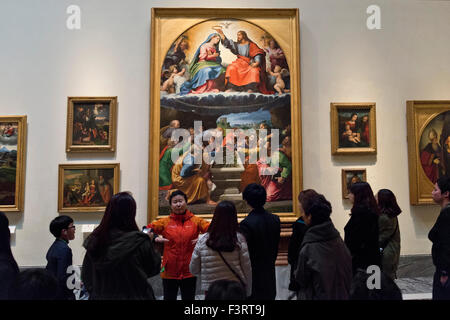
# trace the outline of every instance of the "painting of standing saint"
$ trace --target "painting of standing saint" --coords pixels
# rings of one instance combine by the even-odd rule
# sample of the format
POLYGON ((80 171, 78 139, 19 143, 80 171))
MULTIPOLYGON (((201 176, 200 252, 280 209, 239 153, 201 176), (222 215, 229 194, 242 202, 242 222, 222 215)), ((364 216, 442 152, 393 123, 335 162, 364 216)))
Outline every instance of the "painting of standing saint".
POLYGON ((267 191, 266 209, 275 212, 293 212, 292 197, 291 78, 289 65, 285 54, 274 36, 258 26, 242 20, 226 19, 212 19, 195 25, 180 34, 170 46, 162 62, 160 76, 159 201, 159 214, 168 214, 170 210, 168 200, 171 190, 179 189, 186 193, 191 210, 197 213, 212 213, 218 201, 233 200, 240 213, 251 210, 242 199, 242 192, 247 184, 256 183, 263 185, 267 191))
POLYGON ((58 206, 59 212, 73 212, 94 211, 103 212, 109 201, 113 195, 118 192, 118 184, 119 164, 110 164, 74 165, 59 165, 59 195, 58 206))
POLYGON ((23 208, 24 178, 25 168, 24 170, 25 140, 25 136, 26 116, 6 116, 0 118, 0 211, 21 211, 23 208))

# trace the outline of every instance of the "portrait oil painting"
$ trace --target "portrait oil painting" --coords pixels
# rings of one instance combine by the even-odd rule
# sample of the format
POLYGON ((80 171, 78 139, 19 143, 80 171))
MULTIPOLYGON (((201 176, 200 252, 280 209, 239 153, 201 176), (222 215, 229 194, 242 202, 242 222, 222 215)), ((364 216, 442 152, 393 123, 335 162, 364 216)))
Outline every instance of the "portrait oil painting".
POLYGON ((450 101, 407 101, 407 108, 409 176, 410 178, 410 198, 411 204, 432 204, 431 192, 438 178, 442 176, 450 176, 450 101))
POLYGON ((25 150, 26 134, 27 116, 0 116, 0 211, 23 211, 24 191, 25 159, 25 150))
POLYGON ((113 195, 119 191, 119 163, 115 164, 75 164, 59 165, 58 212, 104 212, 107 204, 113 195))
POLYGON ((186 193, 189 207, 194 213, 209 215, 213 213, 216 203, 223 200, 234 201, 240 215, 251 211, 242 198, 242 192, 249 183, 258 183, 265 187, 267 195, 265 208, 283 217, 294 218, 297 205, 292 201, 293 194, 299 192, 301 184, 301 146, 299 66, 298 11, 294 9, 279 10, 219 9, 153 9, 152 31, 152 65, 158 72, 152 73, 151 125, 153 134, 150 138, 150 175, 159 177, 157 184, 149 179, 149 199, 155 199, 155 206, 149 209, 149 218, 170 214, 169 195, 176 188, 186 193))
POLYGON ((115 151, 115 127, 116 119, 117 97, 68 97, 67 129, 66 148, 66 152, 111 152, 115 151))
POLYGON ((358 182, 367 182, 367 178, 366 169, 342 169, 342 195, 343 199, 349 199, 349 196, 348 196, 351 185, 358 182))
POLYGON ((331 103, 331 130, 332 154, 336 155, 341 154, 372 154, 376 153, 376 140, 375 117, 375 103, 331 103))

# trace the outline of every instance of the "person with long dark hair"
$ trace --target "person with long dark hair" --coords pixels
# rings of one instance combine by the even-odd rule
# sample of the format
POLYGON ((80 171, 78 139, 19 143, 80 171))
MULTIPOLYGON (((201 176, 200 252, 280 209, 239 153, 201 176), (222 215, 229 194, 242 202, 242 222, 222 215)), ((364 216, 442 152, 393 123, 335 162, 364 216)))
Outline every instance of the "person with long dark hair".
POLYGON ((396 272, 398 267, 400 254, 400 236, 399 223, 397 217, 402 211, 398 205, 395 196, 391 190, 387 189, 382 189, 377 192, 376 198, 380 212, 378 221, 379 225, 379 244, 382 255, 381 261, 383 272, 392 279, 396 279, 396 272))
POLYGON ((107 206, 100 224, 86 240, 83 245, 87 251, 84 258, 81 277, 86 289, 93 300, 99 299, 118 300, 126 299, 141 300, 151 300, 155 298, 152 287, 148 284, 147 279, 159 273, 161 259, 154 249, 152 242, 152 236, 139 231, 135 220, 136 212, 136 202, 129 192, 120 192, 113 196, 107 206))
POLYGON ((181 296, 182 300, 195 300, 196 284, 196 277, 189 270, 189 266, 194 248, 197 240, 200 233, 204 233, 208 230, 209 222, 194 215, 187 207, 188 196, 183 192, 179 190, 174 190, 169 197, 169 201, 172 211, 169 216, 152 222, 147 227, 153 230, 158 236, 154 241, 158 243, 164 243, 164 250, 161 277, 163 281, 164 300, 176 300, 179 288, 181 291, 181 296))
POLYGON ((9 290, 13 282, 17 276, 19 272, 19 267, 13 256, 11 249, 10 241, 10 237, 9 220, 3 212, 0 212, 0 300, 8 299, 9 290))
POLYGON ((326 199, 323 195, 315 193, 313 189, 300 192, 299 199, 303 219, 308 227, 305 234, 302 242, 295 274, 295 279, 299 287, 297 298, 300 300, 348 300, 350 293, 352 278, 352 259, 350 253, 339 234, 330 218, 332 210, 331 204, 326 199))
POLYGON ((251 296, 252 281, 251 264, 246 241, 244 236, 238 232, 237 210, 233 202, 227 201, 222 201, 216 207, 208 232, 203 235, 198 241, 194 249, 190 265, 190 269, 191 273, 201 278, 201 289, 207 291, 210 285, 217 280, 234 280, 240 282, 242 286, 246 289, 247 296, 251 296))
POLYGON ((370 186, 367 182, 360 182, 351 185, 350 189, 349 198, 353 205, 351 210, 350 219, 344 228, 345 234, 344 240, 352 256, 352 264, 353 274, 356 274, 357 268, 366 271, 367 267, 372 265, 376 265, 380 266, 381 262, 380 258, 378 221, 379 211, 373 192, 370 186))

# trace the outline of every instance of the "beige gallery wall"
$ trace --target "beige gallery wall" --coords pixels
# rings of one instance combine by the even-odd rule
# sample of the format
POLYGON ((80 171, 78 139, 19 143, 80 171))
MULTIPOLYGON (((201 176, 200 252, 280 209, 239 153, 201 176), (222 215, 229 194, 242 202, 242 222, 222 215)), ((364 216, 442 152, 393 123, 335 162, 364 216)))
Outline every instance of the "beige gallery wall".
MULTIPOLYGON (((12 239, 13 252, 20 266, 45 266, 45 253, 53 240, 48 230, 48 222, 57 215, 57 185, 58 163, 104 163, 121 162, 121 190, 132 190, 138 205, 138 225, 146 224, 148 155, 150 11, 152 7, 204 7, 204 1, 96 0, 59 1, 49 0, 2 0, 0 6, 0 115, 28 115, 25 203, 24 213, 8 213, 11 225, 17 227, 12 239), (112 157, 101 154, 69 156, 65 152, 67 96, 118 96, 118 123, 117 152, 112 157), (81 9, 81 30, 66 29, 67 7, 76 3, 81 9)), ((300 18, 303 157, 304 188, 313 188, 325 194, 333 206, 333 220, 342 234, 351 206, 341 198, 341 168, 367 168, 368 179, 374 190, 389 188, 395 192, 403 212, 399 217, 402 240, 402 254, 429 254, 431 246, 426 236, 439 212, 438 206, 413 207, 409 205, 409 188, 406 134, 406 100, 423 99, 450 99, 450 42, 450 1, 435 1, 297 0, 265 1, 247 0, 245 7, 286 8, 300 8, 300 18), (378 152, 376 156, 331 157, 330 136, 330 102, 376 102, 378 152), (381 10, 381 30, 369 30, 366 25, 368 5, 377 4, 381 10)), ((84 253, 82 228, 100 222, 101 214, 79 213, 71 214, 77 227, 76 239, 70 244, 74 254, 74 263, 81 264, 84 253)), ((212 7, 241 7, 243 2, 233 0, 226 2, 213 0, 207 3, 212 7)))

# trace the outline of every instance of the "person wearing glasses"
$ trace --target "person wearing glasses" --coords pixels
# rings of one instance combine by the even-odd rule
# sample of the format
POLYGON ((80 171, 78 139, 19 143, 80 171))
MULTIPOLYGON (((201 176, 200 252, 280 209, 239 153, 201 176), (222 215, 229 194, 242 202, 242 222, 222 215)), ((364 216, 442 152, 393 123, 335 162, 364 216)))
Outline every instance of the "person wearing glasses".
POLYGON ((58 279, 59 286, 57 298, 63 300, 75 300, 74 292, 67 287, 67 280, 70 275, 67 272, 68 267, 72 265, 72 249, 68 246, 69 242, 75 238, 75 227, 73 224, 73 220, 70 216, 61 215, 52 220, 50 224, 50 232, 55 236, 55 240, 49 249, 46 256, 47 262, 46 269, 58 279))

